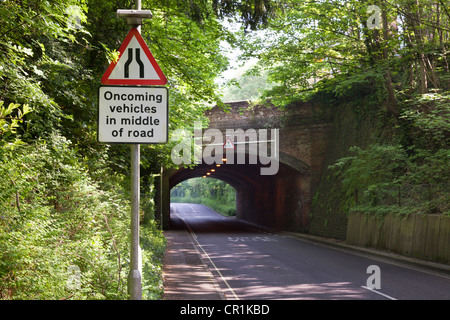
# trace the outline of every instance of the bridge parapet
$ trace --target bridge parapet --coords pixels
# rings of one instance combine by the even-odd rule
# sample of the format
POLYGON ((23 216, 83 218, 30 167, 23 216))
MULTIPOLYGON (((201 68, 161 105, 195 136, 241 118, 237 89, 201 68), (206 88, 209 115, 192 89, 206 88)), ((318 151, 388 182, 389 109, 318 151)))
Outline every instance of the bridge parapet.
POLYGON ((237 127, 244 129, 249 128, 259 129, 260 128, 279 128, 301 122, 309 121, 312 116, 312 106, 308 103, 297 104, 288 106, 284 109, 276 107, 272 105, 252 105, 247 101, 226 102, 226 108, 216 106, 204 113, 210 120, 209 128, 213 128, 222 129, 226 128, 237 127))

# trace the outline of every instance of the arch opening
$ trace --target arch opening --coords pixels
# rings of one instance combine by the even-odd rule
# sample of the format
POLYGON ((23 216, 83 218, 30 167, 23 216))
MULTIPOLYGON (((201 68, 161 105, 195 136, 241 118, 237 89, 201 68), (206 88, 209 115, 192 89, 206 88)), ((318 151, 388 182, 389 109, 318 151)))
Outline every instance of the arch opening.
POLYGON ((171 203, 193 203, 202 204, 225 216, 236 216, 236 189, 229 184, 219 179, 203 176, 201 177, 191 178, 183 181, 172 187, 170 191, 170 195, 171 203))

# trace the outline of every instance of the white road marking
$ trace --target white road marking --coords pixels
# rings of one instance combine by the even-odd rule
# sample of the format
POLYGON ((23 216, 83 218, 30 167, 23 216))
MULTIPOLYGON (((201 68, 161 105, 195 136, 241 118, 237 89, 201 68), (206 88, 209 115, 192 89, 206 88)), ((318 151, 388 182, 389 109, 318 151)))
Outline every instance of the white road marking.
MULTIPOLYGON (((186 226, 187 227, 190 234, 196 243, 197 245, 203 252, 213 267, 219 275, 220 277, 224 282, 228 288, 232 295, 236 300, 240 300, 239 298, 226 280, 220 271, 214 263, 210 257, 200 243, 198 242, 196 234, 193 231, 189 225, 184 219, 184 218, 179 215, 175 213, 183 222, 186 226)), ((192 206, 191 207, 193 210, 192 206)))
POLYGON ((387 298, 391 300, 397 300, 397 299, 390 296, 379 291, 369 288, 365 286, 360 286, 363 288, 380 295, 387 298))

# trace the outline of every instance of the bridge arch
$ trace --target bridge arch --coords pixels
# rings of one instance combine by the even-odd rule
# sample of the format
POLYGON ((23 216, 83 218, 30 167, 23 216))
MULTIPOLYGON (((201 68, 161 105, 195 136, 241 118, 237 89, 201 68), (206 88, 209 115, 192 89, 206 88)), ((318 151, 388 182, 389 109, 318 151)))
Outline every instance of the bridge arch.
MULTIPOLYGON (((202 177, 211 169, 215 169, 211 177, 229 183, 236 191, 236 217, 256 224, 286 230, 303 231, 307 228, 310 211, 309 176, 309 169, 307 165, 281 152, 279 156, 279 165, 278 172, 273 175, 261 175, 260 170, 264 165, 260 163, 254 164, 228 164, 224 163, 219 167, 214 164, 201 163, 193 167, 182 167, 167 174, 169 191, 178 184, 191 178, 202 177)), ((239 153, 235 153, 236 158, 239 153)))
MULTIPOLYGON (((236 143, 246 143, 242 136, 247 137, 257 131, 258 135, 266 129, 270 131, 270 140, 264 133, 261 140, 273 141, 272 129, 276 129, 279 145, 275 146, 268 142, 267 154, 271 155, 271 148, 278 148, 279 162, 278 172, 273 175, 260 175, 260 169, 268 166, 261 163, 255 164, 243 164, 223 165, 214 173, 214 177, 228 183, 237 190, 237 217, 261 225, 298 232, 308 232, 311 213, 312 196, 316 190, 320 180, 332 126, 328 118, 315 115, 315 106, 304 101, 282 108, 267 106, 251 105, 245 101, 227 103, 227 110, 217 106, 204 112, 209 121, 209 128, 202 129, 203 133, 212 128, 215 137, 221 135, 225 142, 228 130, 236 137, 241 136, 236 143)), ((190 178, 203 176, 206 170, 214 166, 204 163, 191 167, 182 167, 176 170, 163 168, 160 187, 161 197, 157 215, 161 220, 163 228, 168 229, 170 220, 170 189, 177 184, 190 178)), ((248 145, 244 148, 235 147, 235 157, 239 156, 239 150, 247 156, 252 148, 248 145)), ((202 138, 202 143, 211 139, 202 138)), ((190 142, 196 146, 198 142, 190 142)), ((194 129, 194 139, 196 134, 194 129)))

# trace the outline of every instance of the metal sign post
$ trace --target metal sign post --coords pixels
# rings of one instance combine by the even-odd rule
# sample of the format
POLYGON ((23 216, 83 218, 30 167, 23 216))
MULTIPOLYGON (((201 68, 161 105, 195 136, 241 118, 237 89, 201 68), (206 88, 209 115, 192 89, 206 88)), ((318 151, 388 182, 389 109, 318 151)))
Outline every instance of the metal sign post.
POLYGON ((141 271, 139 267, 140 255, 139 232, 139 219, 140 197, 140 144, 132 144, 131 147, 131 223, 130 227, 131 231, 130 267, 130 271, 128 279, 128 290, 131 300, 142 300, 142 282, 141 271))
POLYGON ((130 227, 131 231, 130 268, 128 279, 128 291, 131 300, 142 300, 142 262, 139 242, 140 200, 140 144, 166 143, 168 135, 168 90, 164 87, 148 87, 158 85, 165 85, 167 80, 152 55, 140 33, 140 27, 144 18, 153 18, 150 10, 141 10, 141 0, 135 0, 135 10, 117 10, 117 17, 126 19, 128 24, 132 27, 120 49, 118 61, 111 63, 101 80, 105 86, 99 87, 99 102, 98 141, 102 143, 131 143, 131 218, 130 227))
MULTIPOLYGON (((131 232, 130 266, 130 272, 128 278, 128 290, 131 300, 142 300, 142 281, 141 270, 139 270, 140 251, 139 234, 139 220, 140 198, 140 144, 132 144, 131 147, 131 222, 130 226, 131 232)), ((141 0, 135 0, 135 10, 141 10, 141 0)), ((139 23, 138 31, 140 32, 140 25, 139 23)))
MULTIPOLYGON (((130 268, 128 280, 128 290, 131 300, 142 300, 142 280, 140 266, 140 260, 139 227, 140 192, 140 144, 132 144, 131 147, 131 222, 130 226, 131 232, 130 268)), ((149 17, 138 12, 135 16, 140 15, 133 19, 133 10, 126 15, 121 17, 118 10, 119 17, 127 18, 127 22, 136 27, 140 33, 140 26, 143 17, 149 17)), ((141 0, 135 0, 135 10, 141 10, 141 0)))
MULTIPOLYGON (((139 270, 140 251, 139 234, 139 220, 140 198, 140 144, 132 144, 131 147, 131 222, 130 226, 131 232, 130 266, 130 272, 128 278, 128 290, 131 300, 142 300, 142 281, 141 270, 139 270)), ((141 10, 141 0, 135 0, 135 10, 141 10)), ((139 23, 138 30, 140 33, 140 23, 139 23)), ((141 22, 143 21, 141 20, 137 22, 141 22)))

